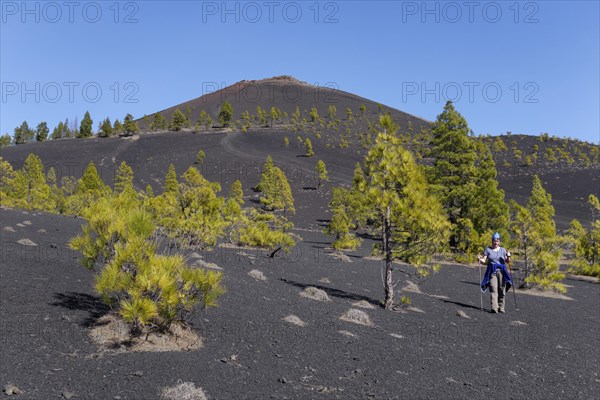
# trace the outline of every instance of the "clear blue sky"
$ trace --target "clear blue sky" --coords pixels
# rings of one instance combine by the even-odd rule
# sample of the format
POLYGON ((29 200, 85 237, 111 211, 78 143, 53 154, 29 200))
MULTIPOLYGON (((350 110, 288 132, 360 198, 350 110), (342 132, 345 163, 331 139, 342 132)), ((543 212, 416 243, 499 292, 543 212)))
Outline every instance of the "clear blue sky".
POLYGON ((101 117, 122 118, 128 112, 139 117, 202 95, 204 86, 213 82, 229 85, 243 79, 260 79, 277 75, 290 75, 310 83, 333 86, 433 121, 448 98, 453 100, 476 134, 524 133, 537 135, 542 132, 599 143, 600 10, 598 1, 471 1, 442 2, 402 1, 278 1, 234 2, 170 1, 92 2, 34 2, 2 1, 0 55, 2 91, 0 133, 11 133, 25 119, 32 127, 45 120, 51 129, 64 118, 80 118, 89 109, 96 127, 101 117))

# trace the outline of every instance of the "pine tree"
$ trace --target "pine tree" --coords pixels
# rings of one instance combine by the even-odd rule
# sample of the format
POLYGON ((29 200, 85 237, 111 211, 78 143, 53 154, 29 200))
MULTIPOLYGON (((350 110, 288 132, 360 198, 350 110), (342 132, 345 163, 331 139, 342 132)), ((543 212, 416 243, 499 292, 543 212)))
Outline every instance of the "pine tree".
POLYGON ((323 182, 328 182, 329 180, 328 171, 327 171, 325 163, 321 160, 319 160, 316 165, 316 169, 318 182, 318 188, 320 188, 321 187, 323 182))
POLYGON ((132 115, 128 113, 125 117, 123 126, 123 130, 125 134, 125 136, 130 136, 138 132, 139 132, 139 128, 137 122, 135 122, 132 115))
POLYGON ((256 191, 260 192, 264 192, 269 187, 273 185, 274 180, 274 170, 275 166, 270 155, 267 155, 266 160, 262 167, 261 176, 259 182, 255 188, 256 191))
POLYGON ((205 154, 203 150, 200 150, 196 155, 196 159, 195 164, 202 165, 204 161, 205 157, 205 154))
MULTIPOLYGON (((60 188, 66 198, 69 198, 69 196, 73 196, 75 194, 77 187, 77 180, 75 179, 71 176, 63 176, 60 181, 61 185, 61 187, 60 188)), ((67 213, 66 204, 65 205, 65 209, 60 213, 67 213)))
POLYGON ((116 119, 114 122, 113 127, 113 134, 118 135, 124 132, 124 128, 122 124, 119 120, 120 119, 116 119))
POLYGON ((222 211, 223 218, 226 224, 225 231, 225 236, 233 245, 239 244, 240 240, 240 230, 245 223, 247 223, 247 218, 241 208, 241 204, 232 197, 228 198, 222 211))
POLYGON ((247 123, 247 126, 251 126, 251 122, 253 118, 250 114, 248 110, 245 110, 241 115, 240 117, 242 121, 243 121, 246 126, 247 123))
POLYGON ((165 117, 161 114, 156 112, 153 116, 153 120, 150 124, 150 131, 154 132, 167 130, 167 121, 165 117))
POLYGON ((470 251, 470 244, 458 239, 465 236, 461 230, 473 223, 465 221, 471 219, 471 211, 478 189, 477 185, 479 173, 476 166, 477 154, 475 145, 469 136, 470 131, 466 121, 454 108, 452 101, 447 101, 443 112, 437 118, 432 129, 433 137, 431 155, 434 161, 433 167, 429 169, 429 179, 435 192, 441 200, 451 223, 454 225, 451 240, 460 250, 470 251))
POLYGON ((281 169, 276 167, 277 179, 277 189, 278 189, 283 201, 283 208, 282 208, 284 216, 288 213, 294 214, 296 212, 291 187, 284 173, 281 169))
POLYGON ((591 210, 592 218, 590 226, 586 229, 578 220, 573 220, 567 233, 571 245, 573 249, 574 257, 571 263, 571 267, 570 271, 574 273, 593 276, 600 278, 600 202, 597 197, 593 195, 589 195, 588 200, 591 210))
POLYGON ((319 121, 320 121, 320 119, 317 108, 316 107, 312 107, 310 113, 309 112, 310 122, 313 123, 313 124, 319 121))
POLYGON ((239 205, 243 205, 244 204, 243 195, 243 191, 242 184, 240 180, 235 180, 232 184, 230 188, 229 194, 229 198, 235 200, 239 205))
POLYGON ((513 212, 513 219, 512 228, 526 254, 525 276, 524 281, 526 285, 538 285, 545 289, 552 289, 563 293, 567 289, 559 282, 566 276, 559 271, 559 260, 562 254, 561 247, 564 241, 557 235, 554 219, 554 208, 551 204, 551 195, 545 191, 539 178, 536 174, 533 179, 533 187, 525 208, 513 206, 518 212, 513 212))
POLYGON ((275 107, 271 107, 270 114, 271 123, 271 127, 280 120, 281 116, 281 111, 280 109, 275 107))
POLYGON ((501 153, 507 151, 508 149, 504 143, 501 137, 497 137, 492 146, 494 146, 492 148, 495 153, 501 153))
POLYGON ((299 107, 300 106, 296 106, 295 110, 292 114, 292 121, 294 124, 298 124, 300 120, 301 113, 299 107))
POLYGON ((150 122, 150 118, 147 114, 144 114, 143 118, 142 116, 142 126, 144 130, 143 132, 148 132, 149 130, 150 122))
POLYGON ((310 157, 314 155, 314 150, 313 152, 312 144, 309 138, 306 138, 304 142, 304 145, 306 149, 306 157, 310 157))
POLYGON ((112 136, 113 132, 113 128, 109 117, 108 117, 100 123, 99 128, 98 136, 101 137, 108 137, 112 136))
POLYGON ((345 110, 346 114, 346 119, 349 121, 353 122, 354 120, 354 116, 351 108, 349 107, 348 106, 345 110))
MULTIPOLYGON (((143 200, 146 208, 164 228, 169 237, 173 239, 175 245, 187 245, 214 246, 218 238, 226 236, 233 244, 254 246, 269 249, 272 255, 280 250, 287 251, 295 244, 291 234, 284 232, 293 226, 282 216, 252 208, 242 210, 243 196, 241 184, 239 181, 233 183, 227 202, 216 194, 221 190, 220 184, 207 181, 196 168, 192 167, 182 175, 183 180, 174 191, 168 192, 166 187, 163 195, 143 200)), ((289 206, 294 200, 286 196, 280 184, 279 192, 282 193, 283 212, 292 211, 289 206)), ((170 168, 171 182, 176 186, 176 177, 174 168, 170 168)), ((281 173, 274 169, 273 173, 277 175, 281 173)))
POLYGON ((178 109, 176 109, 171 116, 171 121, 169 126, 169 130, 172 131, 180 131, 184 126, 186 119, 185 115, 178 109))
POLYGON ((55 204, 55 208, 53 212, 63 213, 65 210, 65 196, 62 188, 58 188, 56 171, 54 167, 50 167, 46 175, 46 181, 50 188, 53 199, 55 204))
POLYGON ((178 191, 179 184, 178 183, 177 176, 174 165, 170 164, 165 180, 165 182, 164 189, 166 193, 171 193, 176 194, 178 191))
POLYGON ((108 197, 91 204, 83 213, 87 223, 82 233, 70 241, 70 247, 81 252, 83 265, 91 270, 99 269, 95 284, 95 291, 101 295, 104 301, 116 309, 124 320, 131 325, 131 333, 135 336, 157 329, 164 332, 175 322, 185 320, 198 304, 204 307, 215 306, 217 298, 225 291, 220 283, 222 276, 221 272, 207 271, 187 266, 181 255, 160 255, 156 253, 153 235, 156 227, 150 216, 137 203, 132 203, 125 207, 119 206, 118 198, 108 197))
POLYGON ((369 151, 364 162, 364 168, 366 172, 366 179, 363 204, 354 210, 374 214, 376 218, 368 218, 371 229, 380 234, 380 251, 385 257, 385 278, 384 282, 385 295, 384 306, 387 310, 392 307, 394 298, 392 272, 392 260, 399 259, 416 267, 419 273, 425 275, 430 273, 431 268, 426 265, 434 254, 442 250, 447 239, 449 225, 443 211, 442 206, 436 197, 432 196, 424 174, 414 160, 412 154, 401 146, 401 142, 396 133, 397 127, 392 121, 390 116, 386 114, 379 117, 382 131, 378 133, 375 144, 369 151))
POLYGON ((537 228, 537 232, 541 237, 545 237, 551 240, 556 236, 556 228, 554 220, 555 210, 551 203, 552 199, 551 195, 545 191, 541 181, 537 175, 534 175, 531 195, 527 202, 527 206, 532 215, 533 221, 533 226, 537 228))
POLYGON ((192 130, 192 134, 193 132, 194 134, 202 131, 203 129, 201 124, 197 121, 194 126, 192 130))
POLYGON ((50 187, 56 186, 57 185, 57 181, 56 170, 53 168, 55 167, 50 167, 46 175, 46 181, 50 187))
POLYGON ((62 121, 58 123, 58 124, 53 130, 51 137, 52 140, 57 140, 62 138, 62 134, 64 127, 64 125, 62 121))
POLYGON ((273 258, 278 251, 282 250, 287 253, 295 244, 294 235, 286 232, 294 226, 286 220, 286 218, 270 212, 266 212, 253 208, 245 209, 233 230, 231 237, 237 245, 251 246, 268 249, 270 258, 273 258))
POLYGON ((418 267, 428 262, 433 254, 442 248, 447 236, 447 222, 443 215, 442 207, 436 198, 430 195, 426 179, 420 168, 415 162, 411 154, 400 145, 400 141, 396 134, 397 128, 389 115, 382 115, 380 121, 383 131, 378 135, 375 146, 369 151, 365 161, 365 168, 367 172, 367 190, 369 203, 374 206, 380 216, 382 237, 382 251, 386 261, 385 296, 384 308, 391 308, 393 300, 392 259, 398 258, 418 267))
POLYGON ((35 140, 39 142, 47 140, 49 131, 47 124, 44 120, 44 122, 40 122, 36 128, 35 139, 35 140))
POLYGON ((330 120, 334 120, 336 119, 337 111, 336 107, 333 105, 329 105, 328 108, 328 116, 330 120))
POLYGON ((14 181, 16 174, 11 164, 0 156, 0 204, 6 206, 13 206, 15 199, 15 194, 14 181))
POLYGON ((329 206, 332 213, 332 217, 329 223, 323 231, 327 235, 332 235, 336 237, 331 246, 337 250, 351 249, 352 250, 359 246, 362 241, 349 231, 358 228, 359 221, 366 212, 363 206, 365 203, 365 194, 355 189, 348 189, 335 186, 332 190, 332 197, 329 206))
POLYGON ((469 240, 458 240, 464 245, 463 250, 473 250, 483 247, 488 241, 488 239, 493 232, 499 232, 507 239, 508 227, 510 219, 509 212, 509 208, 505 201, 504 192, 498 188, 497 172, 493 158, 489 148, 483 141, 475 141, 475 147, 477 152, 476 167, 477 165, 476 186, 475 193, 468 211, 465 217, 471 221, 477 238, 477 243, 473 243, 469 240))
POLYGON ((257 106, 256 109, 259 125, 264 127, 267 126, 268 126, 267 116, 267 112, 259 106, 257 106))
POLYGON ((76 193, 80 194, 90 192, 94 193, 98 197, 104 194, 109 190, 102 180, 98 173, 94 163, 90 162, 86 168, 82 177, 78 182, 77 189, 76 193))
POLYGON ((233 115, 233 108, 231 104, 227 101, 225 101, 222 105, 219 112, 218 117, 219 122, 223 128, 229 126, 231 120, 233 115))
POLYGON ((52 195, 50 188, 46 181, 43 164, 41 160, 37 155, 30 153, 27 157, 21 169, 16 173, 13 186, 15 202, 15 206, 21 208, 45 211, 54 212, 56 204, 55 200, 52 195))
POLYGON ((93 133, 92 130, 93 122, 90 115, 88 111, 86 111, 86 112, 83 119, 82 119, 80 127, 76 137, 79 138, 84 138, 91 137, 93 133))
POLYGON ((154 191, 151 185, 148 184, 146 187, 145 192, 146 197, 149 198, 153 198, 154 196, 154 191))
POLYGON ((260 201, 264 206, 266 210, 275 211, 282 210, 285 216, 288 212, 295 213, 294 201, 290 185, 283 171, 274 165, 269 155, 266 162, 265 162, 258 187, 262 194, 260 201))
POLYGON ((353 175, 353 186, 352 184, 353 189, 357 190, 361 192, 364 192, 366 185, 366 181, 364 173, 360 164, 357 161, 353 175))
POLYGON ((335 240, 332 243, 332 248, 336 250, 355 250, 360 244, 362 241, 349 231, 355 227, 355 226, 347 214, 345 207, 337 207, 332 212, 332 217, 330 222, 324 230, 324 234, 335 236, 335 240))
POLYGON ((223 198, 216 195, 222 189, 218 183, 212 183, 206 180, 195 167, 190 167, 182 176, 182 181, 179 186, 178 203, 178 211, 166 226, 170 236, 183 245, 196 245, 204 247, 211 247, 215 245, 218 238, 223 236, 227 224, 222 214, 222 209, 225 203, 223 198))
MULTIPOLYGON (((514 239, 518 245, 518 252, 523 262, 523 271, 529 271, 532 269, 532 260, 533 244, 530 240, 533 222, 530 210, 526 207, 519 205, 516 201, 512 200, 509 202, 511 215, 510 230, 514 234, 514 239)), ((523 286, 529 286, 525 282, 523 286)))
POLYGON ((259 185, 262 195, 259 200, 266 210, 272 211, 284 209, 284 202, 279 182, 279 167, 273 166, 272 168, 267 170, 263 167, 263 174, 264 180, 261 178, 259 185))
POLYGON ((125 191, 129 190, 133 190, 133 179, 134 175, 133 171, 131 167, 127 165, 125 161, 122 161, 118 169, 115 177, 114 190, 115 194, 119 194, 125 191))
POLYGON ((27 121, 23 121, 23 122, 20 126, 15 128, 13 138, 14 136, 14 143, 17 145, 31 142, 34 138, 35 132, 29 128, 27 121))
POLYGON ((0 148, 5 147, 7 147, 11 145, 12 140, 11 136, 7 133, 3 134, 5 135, 0 136, 0 148))
POLYGON ((70 214, 81 215, 84 209, 100 199, 111 194, 111 189, 104 183, 99 175, 94 163, 90 162, 86 168, 82 177, 76 181, 71 181, 69 177, 63 177, 64 182, 61 181, 63 191, 66 197, 64 207, 64 212, 70 214))
POLYGON ((14 191, 14 184, 15 172, 11 164, 0 156, 0 204, 7 206, 12 206, 15 198, 14 191))
POLYGON ((211 128, 213 123, 212 118, 205 112, 207 111, 202 110, 199 115, 198 123, 206 128, 207 130, 211 128))
POLYGON ((21 131, 23 136, 24 142, 25 143, 29 143, 34 141, 35 137, 35 131, 29 128, 25 120, 21 126, 21 131))

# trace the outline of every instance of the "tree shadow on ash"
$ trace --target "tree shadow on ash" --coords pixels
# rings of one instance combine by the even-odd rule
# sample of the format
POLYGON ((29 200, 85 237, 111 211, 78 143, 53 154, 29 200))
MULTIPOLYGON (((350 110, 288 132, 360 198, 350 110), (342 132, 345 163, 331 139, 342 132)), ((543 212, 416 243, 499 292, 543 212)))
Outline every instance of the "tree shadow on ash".
POLYGON ((466 284, 478 286, 480 286, 480 283, 476 282, 468 281, 461 280, 460 282, 466 284))
POLYGON ((325 249, 331 245, 331 242, 321 241, 310 241, 304 240, 303 243, 310 244, 314 245, 310 247, 314 248, 325 249), (318 246, 321 245, 323 246, 318 246))
POLYGON ((480 309, 481 308, 473 305, 455 301, 450 300, 446 299, 438 299, 441 301, 445 303, 448 303, 460 306, 460 307, 478 310, 479 311, 480 309))
POLYGON ((280 278, 284 283, 303 289, 310 287, 314 287, 321 290, 325 291, 329 296, 359 301, 363 300, 377 307, 380 307, 380 302, 367 296, 336 289, 315 284, 307 284, 290 280, 284 278, 280 278))
MULTIPOLYGON (((460 307, 478 310, 480 310, 480 307, 474 305, 451 300, 447 299, 438 299, 444 303, 448 303, 460 306, 460 307)), ((466 284, 472 285, 479 286, 479 282, 466 281, 462 280, 459 282, 466 284)))
POLYGON ((103 303, 101 299, 98 297, 84 293, 69 292, 67 293, 55 293, 53 297, 57 300, 49 305, 51 305, 71 310, 87 311, 88 315, 80 325, 87 328, 95 326, 98 324, 97 320, 111 311, 110 307, 103 303))

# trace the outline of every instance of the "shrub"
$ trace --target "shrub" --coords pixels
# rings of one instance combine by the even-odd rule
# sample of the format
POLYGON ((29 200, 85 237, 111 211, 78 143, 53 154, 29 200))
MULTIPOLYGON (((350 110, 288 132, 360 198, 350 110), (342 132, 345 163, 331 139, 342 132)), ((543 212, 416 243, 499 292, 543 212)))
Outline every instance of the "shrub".
POLYGON ((96 278, 95 289, 109 305, 113 305, 124 320, 130 324, 132 335, 140 334, 143 327, 149 327, 162 331, 166 330, 176 321, 185 321, 199 303, 202 308, 215 306, 218 297, 225 292, 221 284, 222 275, 218 272, 192 268, 186 265, 181 255, 167 255, 157 254, 155 241, 153 237, 156 227, 150 215, 138 204, 134 204, 129 207, 118 206, 119 196, 103 197, 81 212, 88 222, 82 233, 70 241, 70 247, 81 252, 83 256, 82 262, 85 267, 98 273, 96 278))
POLYGON ((196 155, 196 159, 195 164, 197 164, 202 165, 204 161, 205 157, 205 152, 202 150, 200 150, 196 155))

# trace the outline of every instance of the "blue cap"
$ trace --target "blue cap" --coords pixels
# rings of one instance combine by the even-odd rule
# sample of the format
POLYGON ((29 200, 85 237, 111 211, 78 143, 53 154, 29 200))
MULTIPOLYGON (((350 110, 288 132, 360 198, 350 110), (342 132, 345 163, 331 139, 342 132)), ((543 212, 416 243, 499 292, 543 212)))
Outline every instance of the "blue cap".
POLYGON ((500 234, 497 232, 495 232, 492 236, 492 240, 500 239, 500 234))

